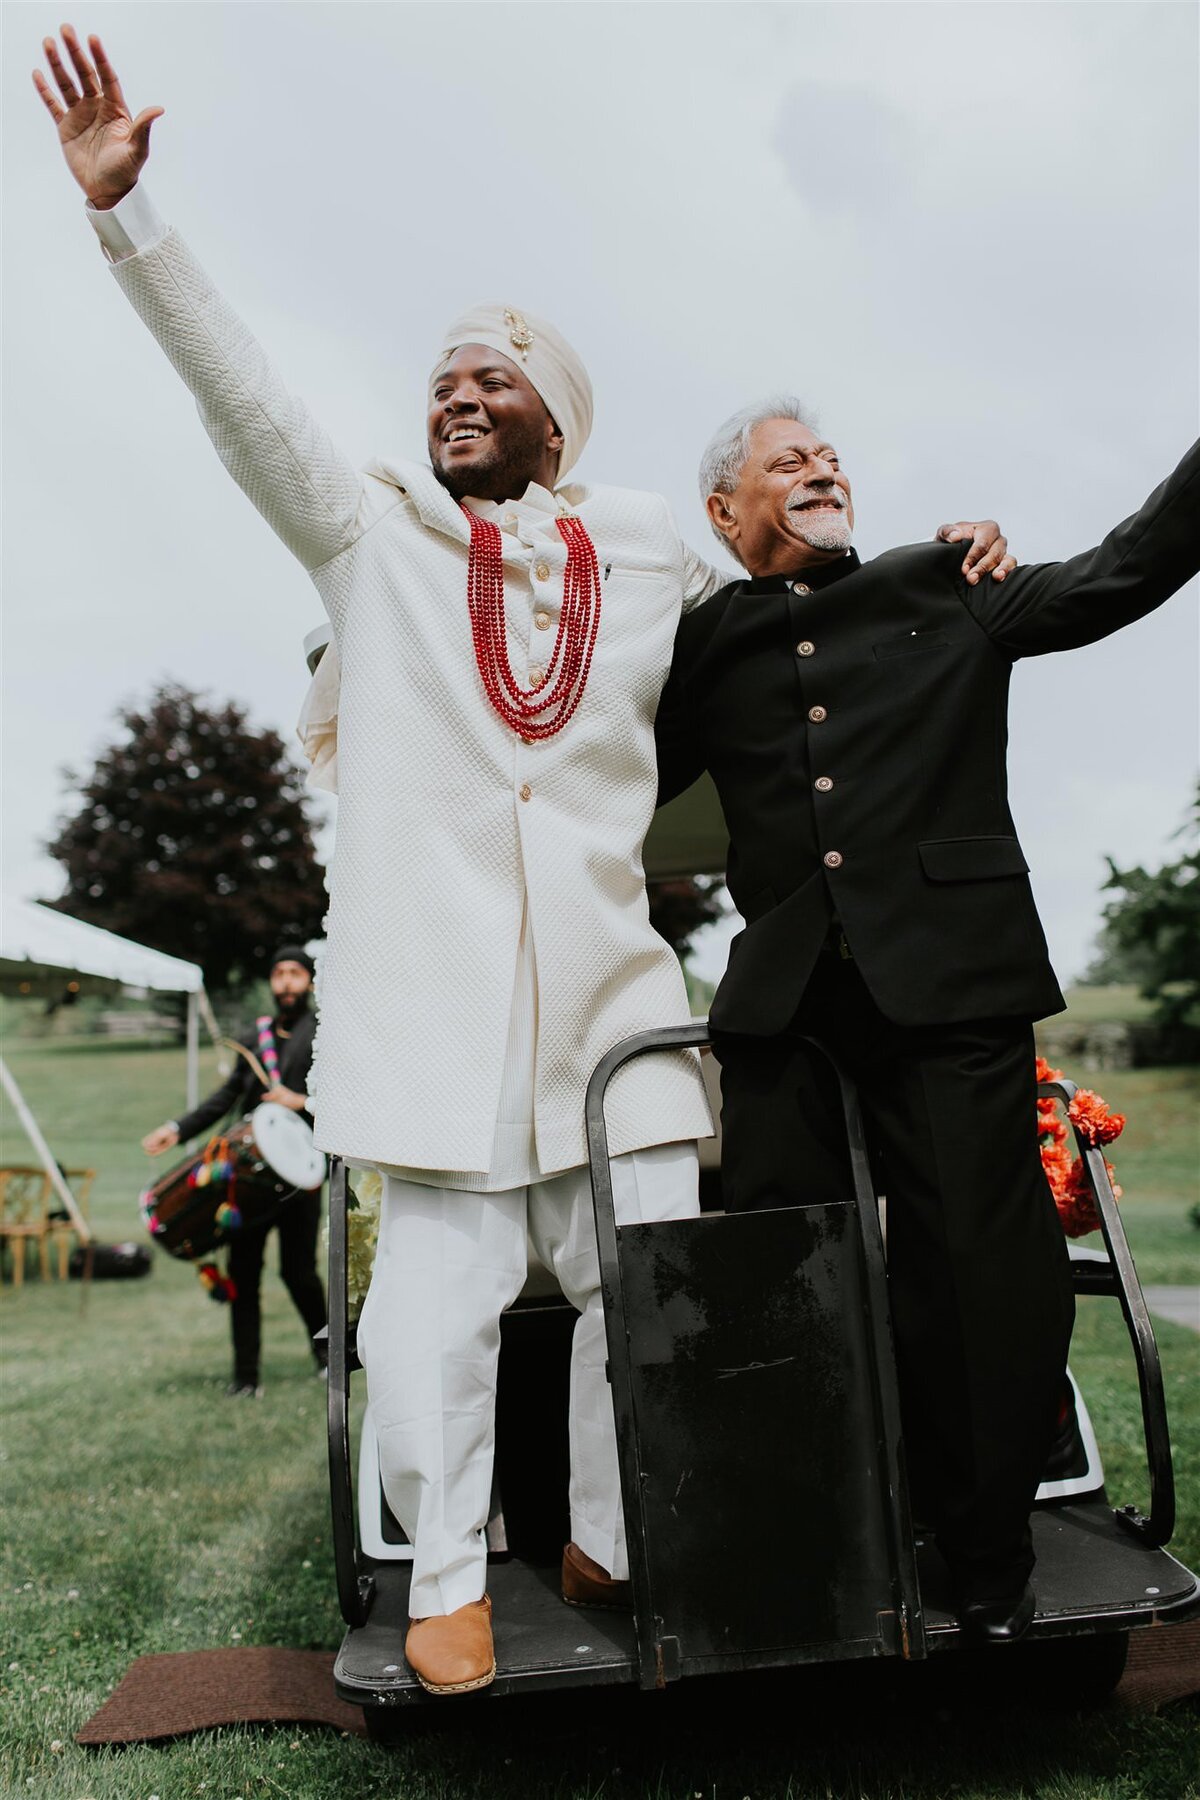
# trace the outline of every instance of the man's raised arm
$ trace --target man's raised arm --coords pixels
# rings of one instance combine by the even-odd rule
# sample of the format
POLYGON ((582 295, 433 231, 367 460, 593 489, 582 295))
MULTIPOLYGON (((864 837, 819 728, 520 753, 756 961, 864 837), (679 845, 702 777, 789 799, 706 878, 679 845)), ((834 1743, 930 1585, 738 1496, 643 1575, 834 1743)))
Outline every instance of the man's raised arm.
POLYGON ((91 218, 111 260, 115 277, 196 398, 205 425, 223 462, 263 516, 307 569, 316 569, 353 543, 361 530, 362 478, 285 386, 247 327, 223 301, 176 232, 165 230, 137 184, 149 153, 150 129, 164 109, 152 106, 132 117, 115 71, 98 37, 88 38, 89 58, 71 26, 62 27, 69 70, 53 38, 43 42, 56 93, 41 71, 34 71, 34 84, 54 122, 68 167, 87 197, 91 218))
POLYGON ((1097 641, 1158 607, 1200 570, 1200 446, 1198 442, 1188 451, 1174 472, 1150 495, 1140 510, 1115 527, 1097 547, 1062 562, 1021 565, 1001 590, 966 590, 963 597, 981 626, 1004 653, 1018 657, 1064 650, 1097 641))

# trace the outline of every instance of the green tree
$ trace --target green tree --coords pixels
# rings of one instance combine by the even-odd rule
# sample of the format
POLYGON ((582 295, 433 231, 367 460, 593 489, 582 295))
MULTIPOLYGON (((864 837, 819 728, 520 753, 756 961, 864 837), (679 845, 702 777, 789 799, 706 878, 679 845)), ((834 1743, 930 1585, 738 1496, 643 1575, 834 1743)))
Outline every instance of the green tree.
POLYGON ((1190 846, 1179 859, 1151 872, 1139 866, 1122 870, 1108 857, 1109 877, 1103 887, 1118 895, 1104 907, 1098 957, 1088 970, 1087 981, 1135 980, 1143 996, 1154 1002, 1159 1021, 1165 1025, 1200 1024, 1200 784, 1188 819, 1175 836, 1190 840, 1190 846))
POLYGON ((721 917, 727 909, 723 901, 723 878, 702 876, 648 882, 649 913, 652 924, 683 960, 697 931, 721 917))
POLYGON ((276 731, 255 729, 238 704, 211 705, 182 686, 167 683, 154 692, 146 706, 119 712, 123 735, 100 754, 87 780, 63 771, 81 797, 78 808, 61 820, 49 850, 66 868, 68 888, 56 905, 66 913, 203 966, 209 988, 220 990, 255 979, 278 942, 308 940, 319 933, 327 899, 315 853, 300 771, 276 731))

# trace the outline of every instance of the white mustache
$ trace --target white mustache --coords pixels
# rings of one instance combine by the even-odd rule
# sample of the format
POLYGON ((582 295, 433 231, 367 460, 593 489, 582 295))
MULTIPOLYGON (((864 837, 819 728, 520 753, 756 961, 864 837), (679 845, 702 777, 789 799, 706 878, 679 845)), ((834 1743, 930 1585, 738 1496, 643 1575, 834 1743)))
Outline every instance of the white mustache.
POLYGON ((824 505, 832 505, 839 510, 845 510, 847 505, 846 496, 838 489, 834 487, 829 489, 807 490, 801 495, 789 497, 786 510, 804 510, 816 501, 824 505))

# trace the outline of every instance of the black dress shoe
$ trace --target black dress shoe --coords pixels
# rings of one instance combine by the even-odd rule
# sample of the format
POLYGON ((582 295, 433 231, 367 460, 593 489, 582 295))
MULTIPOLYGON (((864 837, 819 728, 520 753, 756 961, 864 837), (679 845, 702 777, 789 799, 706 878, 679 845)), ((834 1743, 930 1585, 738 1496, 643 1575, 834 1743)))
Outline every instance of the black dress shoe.
POLYGON ((1036 1602, 1033 1588, 1027 1582, 1019 1595, 995 1600, 977 1600, 960 1604, 959 1617, 964 1636, 969 1642, 978 1645, 1016 1642, 1024 1635, 1035 1616, 1036 1602))

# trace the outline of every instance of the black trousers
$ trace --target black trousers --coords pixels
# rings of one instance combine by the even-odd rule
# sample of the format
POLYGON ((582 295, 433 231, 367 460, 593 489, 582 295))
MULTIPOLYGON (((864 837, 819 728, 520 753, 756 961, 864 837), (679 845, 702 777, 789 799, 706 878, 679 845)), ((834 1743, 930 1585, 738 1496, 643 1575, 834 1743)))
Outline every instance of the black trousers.
POLYGON ((1031 1024, 1002 1020, 924 1027, 899 1027, 879 1013, 854 963, 825 949, 787 1033, 771 1040, 721 1034, 713 1044, 722 1066, 723 1184, 727 1208, 741 1210, 845 1198, 851 1190, 838 1086, 825 1059, 798 1040, 805 1034, 824 1042, 859 1089, 878 1192, 886 1194, 888 1277, 905 1439, 915 1513, 934 1528, 963 1600, 1003 1597, 1034 1567, 1028 1519, 1055 1432, 1075 1311, 1067 1250, 1037 1148, 1035 1056, 1031 1024))
POLYGON ((326 1303, 323 1287, 315 1266, 321 1199, 321 1190, 297 1194, 288 1201, 274 1225, 241 1231, 229 1240, 228 1266, 237 1294, 230 1308, 234 1358, 234 1379, 240 1383, 257 1384, 260 1358, 261 1332, 260 1285, 268 1235, 273 1229, 278 1233, 279 1273, 311 1339, 326 1324, 326 1303))

